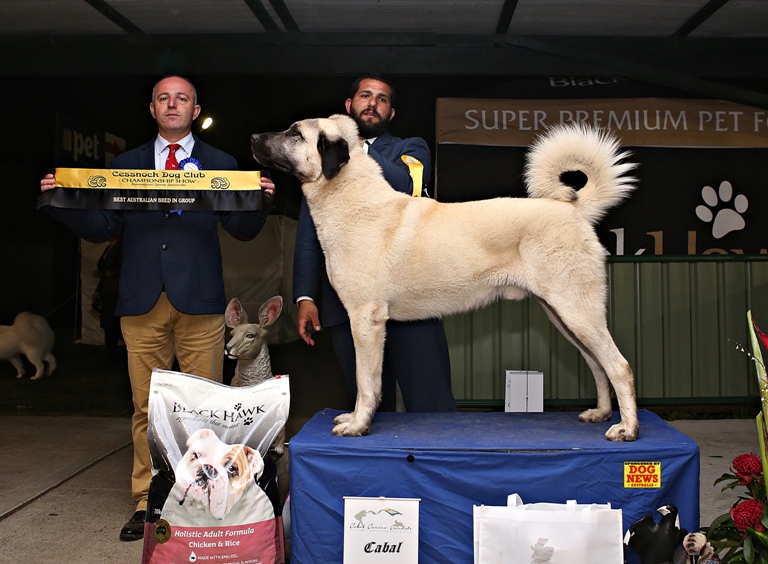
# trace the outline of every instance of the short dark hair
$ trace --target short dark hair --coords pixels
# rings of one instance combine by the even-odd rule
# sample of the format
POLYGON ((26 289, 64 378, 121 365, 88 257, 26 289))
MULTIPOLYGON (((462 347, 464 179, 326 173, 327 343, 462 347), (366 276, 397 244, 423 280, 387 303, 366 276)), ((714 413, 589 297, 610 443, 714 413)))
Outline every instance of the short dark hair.
POLYGON ((190 79, 184 76, 176 74, 170 74, 164 76, 158 80, 157 80, 152 89, 152 94, 151 101, 154 101, 157 85, 160 82, 168 78, 179 78, 187 82, 192 88, 194 96, 194 104, 197 105, 198 101, 197 92, 196 88, 190 79))
POLYGON ((390 102, 392 107, 395 107, 396 97, 396 93, 395 88, 391 81, 382 75, 376 73, 372 73, 361 76, 354 81, 350 89, 349 98, 354 98, 360 87, 362 81, 367 79, 379 81, 387 85, 390 89, 390 102))

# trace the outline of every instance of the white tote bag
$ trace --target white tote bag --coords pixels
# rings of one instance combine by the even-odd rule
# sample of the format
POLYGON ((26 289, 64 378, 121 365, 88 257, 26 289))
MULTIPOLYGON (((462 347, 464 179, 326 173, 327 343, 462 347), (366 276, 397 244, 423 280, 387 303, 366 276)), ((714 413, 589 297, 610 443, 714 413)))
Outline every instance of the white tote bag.
POLYGON ((583 563, 622 564, 624 560, 622 534, 623 530, 621 509, 611 509, 610 504, 581 505, 570 499, 566 504, 544 503, 524 504, 518 494, 511 494, 506 507, 488 506, 474 506, 474 564, 560 564, 583 563))

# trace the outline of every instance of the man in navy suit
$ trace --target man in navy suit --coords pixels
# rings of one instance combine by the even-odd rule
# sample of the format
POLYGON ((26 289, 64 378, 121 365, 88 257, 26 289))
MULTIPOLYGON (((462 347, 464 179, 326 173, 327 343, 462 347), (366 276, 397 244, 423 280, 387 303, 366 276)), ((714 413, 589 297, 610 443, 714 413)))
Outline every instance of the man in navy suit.
MULTIPOLYGON (((396 411, 396 386, 399 382, 406 410, 413 412, 457 411, 451 388, 450 359, 443 324, 438 318, 412 322, 387 321, 382 378, 383 391, 380 411, 396 411)), ((345 109, 358 125, 361 144, 382 168, 385 177, 394 190, 421 197, 423 185, 429 182, 431 172, 431 156, 426 142, 420 138, 397 139, 386 131, 390 120, 394 117, 395 90, 381 75, 365 75, 354 82, 345 109), (423 166, 420 174, 416 164, 413 175, 403 159, 404 155, 416 160, 423 166)), ((319 332, 321 315, 324 326, 332 329, 333 345, 353 399, 357 392, 355 376, 355 352, 347 313, 330 283, 326 273, 324 258, 306 200, 302 198, 294 258, 293 297, 299 306, 298 321, 299 334, 307 344, 315 345, 309 327, 319 332), (323 313, 317 310, 318 299, 323 313)))
MULTIPOLYGON (((48 207, 47 211, 84 239, 101 243, 123 232, 123 255, 116 315, 121 316, 121 326, 128 353, 128 366, 134 405, 132 424, 134 454, 132 493, 137 505, 134 514, 120 532, 121 541, 142 539, 152 467, 147 442, 147 415, 150 380, 153 368, 171 369, 175 356, 182 371, 222 382, 225 326, 223 316, 226 307, 218 224, 237 239, 250 241, 259 233, 268 215, 268 211, 221 212, 180 211, 121 211, 66 209, 48 207)), ((195 88, 188 79, 178 76, 169 76, 160 80, 153 89, 150 112, 158 125, 158 135, 146 144, 116 157, 111 164, 114 169, 166 169, 188 158, 196 161, 202 170, 237 170, 237 162, 233 157, 197 139, 191 132, 192 121, 201 113, 195 88)), ((272 181, 262 177, 266 209, 275 189, 272 181)), ((49 174, 40 181, 43 192, 55 187, 55 178, 49 174)))

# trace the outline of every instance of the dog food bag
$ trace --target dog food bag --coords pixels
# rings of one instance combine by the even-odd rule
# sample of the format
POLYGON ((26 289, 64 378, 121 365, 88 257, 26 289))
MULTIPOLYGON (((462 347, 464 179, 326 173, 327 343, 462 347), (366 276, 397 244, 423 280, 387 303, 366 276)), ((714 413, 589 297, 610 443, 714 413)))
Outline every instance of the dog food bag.
POLYGON ((142 564, 186 564, 190 562, 214 562, 218 564, 284 564, 283 529, 277 485, 277 468, 268 450, 286 424, 289 410, 289 379, 285 376, 278 376, 251 387, 231 387, 192 375, 154 369, 149 393, 148 438, 153 470, 147 509, 142 564))

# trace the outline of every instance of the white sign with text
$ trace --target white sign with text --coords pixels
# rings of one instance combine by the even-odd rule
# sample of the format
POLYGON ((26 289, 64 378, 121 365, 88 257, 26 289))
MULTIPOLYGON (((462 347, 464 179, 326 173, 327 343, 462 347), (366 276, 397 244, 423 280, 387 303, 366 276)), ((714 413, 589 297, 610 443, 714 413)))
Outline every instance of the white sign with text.
POLYGON ((419 499, 355 497, 344 496, 344 541, 343 564, 361 564, 369 562, 400 564, 418 564, 419 499))

